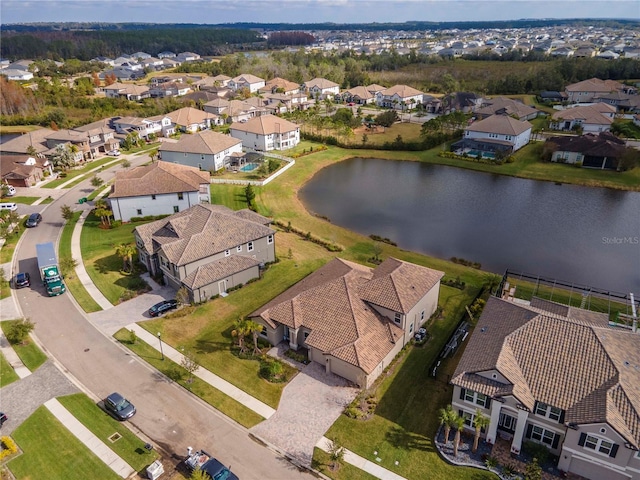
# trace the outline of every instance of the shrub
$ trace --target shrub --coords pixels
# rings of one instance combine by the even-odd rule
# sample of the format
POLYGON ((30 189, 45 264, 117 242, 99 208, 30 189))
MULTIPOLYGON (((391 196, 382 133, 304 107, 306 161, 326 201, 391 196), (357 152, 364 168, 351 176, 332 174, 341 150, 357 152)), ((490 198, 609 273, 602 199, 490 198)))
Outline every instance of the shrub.
POLYGON ((545 445, 536 442, 530 441, 524 441, 523 444, 523 452, 528 455, 538 460, 540 464, 544 464, 550 459, 551 453, 545 445))
POLYGON ((283 370, 283 366, 279 361, 272 359, 265 359, 261 361, 260 371, 260 375, 264 378, 270 382, 275 383, 284 381, 282 377, 283 370))
POLYGON ((490 469, 493 469, 497 467, 498 466, 498 462, 496 458, 491 456, 490 456, 486 458, 485 462, 485 466, 490 469))
POLYGON ((0 442, 2 447, 0 450, 0 461, 7 457, 16 453, 17 453, 18 449, 16 444, 13 439, 7 436, 0 437, 0 442))
POLYGON ((24 342, 34 328, 35 325, 28 319, 21 319, 11 324, 7 330, 6 335, 8 341, 12 344, 20 344, 24 342))

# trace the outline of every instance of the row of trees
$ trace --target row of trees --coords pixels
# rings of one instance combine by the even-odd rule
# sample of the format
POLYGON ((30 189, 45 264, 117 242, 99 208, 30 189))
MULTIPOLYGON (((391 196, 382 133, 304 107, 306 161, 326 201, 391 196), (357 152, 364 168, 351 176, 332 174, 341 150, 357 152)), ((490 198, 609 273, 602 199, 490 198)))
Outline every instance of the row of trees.
MULTIPOLYGON (((444 429, 444 440, 445 444, 449 442, 449 438, 451 429, 455 429, 455 434, 453 446, 454 448, 454 456, 458 457, 458 449, 460 442, 461 431, 465 428, 465 418, 454 411, 451 405, 447 405, 447 407, 439 409, 439 420, 444 429)), ((490 418, 486 417, 479 409, 476 409, 473 419, 473 426, 475 430, 474 440, 472 449, 473 453, 477 452, 479 440, 482 430, 489 426, 490 418)))

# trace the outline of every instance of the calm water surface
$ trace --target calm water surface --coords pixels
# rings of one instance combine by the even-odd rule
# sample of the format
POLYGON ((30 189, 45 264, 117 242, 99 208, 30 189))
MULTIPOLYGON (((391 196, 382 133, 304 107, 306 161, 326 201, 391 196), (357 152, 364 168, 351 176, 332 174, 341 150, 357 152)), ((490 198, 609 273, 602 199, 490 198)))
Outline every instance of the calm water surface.
POLYGON ((300 192, 301 200, 310 211, 326 216, 334 223, 366 235, 374 234, 390 238, 402 248, 443 258, 458 257, 481 263, 483 269, 502 274, 506 268, 624 293, 640 293, 640 193, 564 185, 468 171, 451 167, 374 159, 351 159, 321 170, 300 192))

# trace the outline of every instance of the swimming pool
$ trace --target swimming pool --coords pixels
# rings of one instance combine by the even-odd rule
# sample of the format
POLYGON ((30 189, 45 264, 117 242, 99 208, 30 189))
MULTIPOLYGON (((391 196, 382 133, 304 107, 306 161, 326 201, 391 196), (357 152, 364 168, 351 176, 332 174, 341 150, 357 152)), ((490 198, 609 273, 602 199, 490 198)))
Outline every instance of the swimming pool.
POLYGON ((243 172, 247 172, 252 171, 258 167, 259 165, 256 163, 248 163, 244 165, 238 169, 243 172))
POLYGON ((482 152, 475 150, 471 150, 465 153, 470 156, 475 157, 477 157, 479 153, 482 157, 487 158, 491 158, 491 159, 495 158, 495 154, 490 152, 482 152))

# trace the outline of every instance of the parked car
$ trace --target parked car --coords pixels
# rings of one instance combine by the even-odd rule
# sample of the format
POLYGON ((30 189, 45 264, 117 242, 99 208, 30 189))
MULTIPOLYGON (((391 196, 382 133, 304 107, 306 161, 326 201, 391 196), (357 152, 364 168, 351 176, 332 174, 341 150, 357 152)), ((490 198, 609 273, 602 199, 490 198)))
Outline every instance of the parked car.
POLYGON ((201 450, 189 455, 185 462, 186 465, 190 471, 198 469, 207 474, 213 480, 239 480, 237 476, 226 467, 218 460, 203 450, 201 450))
POLYGON ((115 149, 110 151, 109 152, 108 150, 107 155, 112 156, 119 156, 121 154, 119 150, 115 149))
POLYGON ((7 188, 5 196, 10 197, 15 195, 16 194, 16 190, 14 186, 10 185, 6 185, 7 188))
POLYGON ((104 399, 104 403, 105 409, 119 420, 125 420, 132 417, 136 412, 135 406, 119 393, 115 392, 104 399))
POLYGON ((17 274, 16 273, 15 282, 15 287, 16 289, 30 286, 30 274, 26 272, 21 272, 17 274))
POLYGON ((150 316, 155 317, 160 315, 170 310, 176 309, 179 303, 175 300, 164 300, 154 305, 150 308, 148 312, 150 316))
POLYGON ((2 412, 0 412, 0 428, 8 419, 8 418, 6 414, 2 412))
POLYGON ((25 223, 25 227, 30 228, 35 227, 41 222, 42 218, 41 214, 37 213, 31 213, 25 223))

